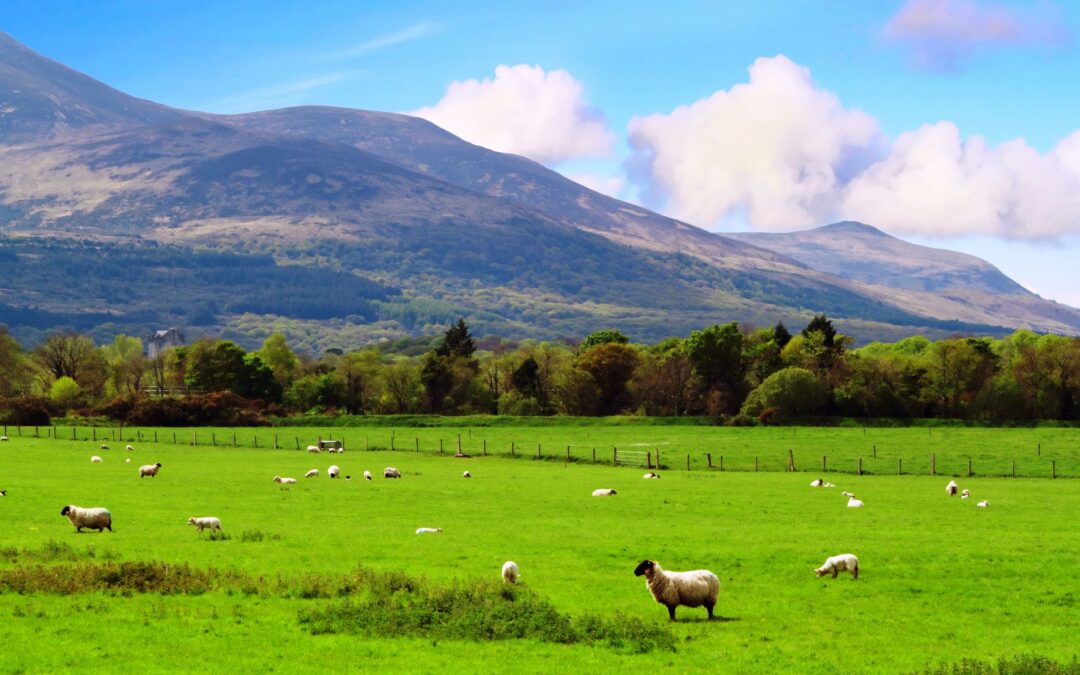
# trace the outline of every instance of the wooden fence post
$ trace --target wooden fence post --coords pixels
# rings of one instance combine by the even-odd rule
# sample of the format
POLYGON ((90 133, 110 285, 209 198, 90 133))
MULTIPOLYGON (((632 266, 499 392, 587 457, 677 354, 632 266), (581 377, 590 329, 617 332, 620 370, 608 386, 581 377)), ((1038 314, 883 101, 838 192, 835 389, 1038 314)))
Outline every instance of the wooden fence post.
POLYGON ((258 446, 257 435, 255 436, 253 436, 253 445, 257 450, 258 446))
POLYGON ((212 432, 212 446, 216 447, 216 433, 212 432))
POLYGON ((1037 448, 1037 456, 1041 457, 1041 442, 1039 442, 1037 448))
POLYGON ((1011 474, 1014 479, 1016 477, 1015 462, 1015 458, 1011 463, 1011 474))
POLYGON ((483 442, 483 455, 487 457, 487 446, 486 439, 484 439, 483 442))
POLYGON ((390 439, 390 450, 393 451, 395 450, 395 436, 393 432, 392 433, 390 439))
POLYGON ((462 455, 461 444, 461 433, 457 434, 457 450, 456 454, 460 455, 461 453, 462 455))
POLYGON ((898 465, 898 470, 897 475, 902 475, 902 460, 903 459, 899 458, 897 459, 898 465))
POLYGON ((652 459, 652 453, 651 451, 647 451, 647 466, 648 470, 653 468, 652 459))
POLYGON ((279 449, 278 440, 278 435, 275 431, 274 436, 273 447, 275 450, 279 449))
POLYGON ((759 467, 759 459, 756 455, 755 458, 755 467, 754 471, 758 473, 759 467))
POLYGON ((158 443, 158 433, 156 429, 154 431, 154 442, 155 444, 158 443))
POLYGON ((1052 479, 1056 479, 1056 460, 1052 460, 1052 479))
POLYGON ((789 469, 791 472, 795 472, 796 468, 793 455, 793 450, 789 448, 789 469))
POLYGON ((511 446, 511 454, 512 456, 516 456, 515 451, 515 442, 512 441, 511 446))
POLYGON ((822 461, 822 470, 823 472, 827 472, 827 457, 823 454, 822 461))
POLYGON ((873 447, 873 458, 877 459, 877 453, 876 444, 874 444, 873 447))
POLYGON ((616 447, 614 448, 613 449, 613 465, 617 465, 617 447, 616 447))
POLYGON ((711 453, 707 453, 706 455, 707 459, 707 465, 710 469, 711 468, 713 467, 711 453))
POLYGON ((537 449, 537 459, 541 459, 542 455, 541 454, 541 444, 538 444, 537 449))
POLYGON ((176 445, 177 441, 176 440, 176 434, 175 430, 172 434, 172 444, 175 445, 176 445))
POLYGON ((721 472, 725 471, 724 464, 724 456, 720 454, 720 465, 719 467, 721 472))
POLYGON ((972 461, 969 457, 968 462, 968 477, 969 477, 973 476, 972 465, 972 461))
POLYGON ((237 437, 236 433, 233 433, 233 442, 234 447, 238 447, 237 444, 237 437))
POLYGON ((197 431, 193 430, 193 436, 192 445, 197 448, 197 431))
POLYGON ((299 451, 300 449, 299 440, 297 436, 294 436, 295 446, 296 450, 299 451))
POLYGON ((857 475, 862 475, 863 473, 863 469, 862 465, 863 461, 861 457, 859 457, 858 460, 858 468, 857 475))
POLYGON ((687 454, 687 470, 689 473, 690 469, 690 454, 687 454))
POLYGON ((415 439, 415 449, 416 453, 419 453, 420 449, 419 444, 419 439, 417 436, 415 439))
POLYGON ((443 440, 441 437, 439 440, 439 450, 440 454, 443 454, 444 449, 443 448, 443 440))
POLYGON ((594 446, 592 449, 592 454, 593 462, 595 465, 596 461, 596 449, 594 446))
POLYGON ((571 447, 568 445, 566 449, 566 454, 567 462, 569 462, 571 458, 571 447))
POLYGON ((932 453, 931 458, 931 476, 936 476, 936 453, 932 453))

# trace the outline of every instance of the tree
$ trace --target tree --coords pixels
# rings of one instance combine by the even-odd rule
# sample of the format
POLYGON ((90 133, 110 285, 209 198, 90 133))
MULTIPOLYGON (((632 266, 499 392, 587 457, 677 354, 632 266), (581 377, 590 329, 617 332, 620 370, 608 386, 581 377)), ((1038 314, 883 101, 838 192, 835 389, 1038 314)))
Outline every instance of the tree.
POLYGON ((266 338, 261 348, 257 352, 261 359, 271 370, 275 379, 279 382, 282 387, 287 387, 291 382, 300 364, 296 355, 288 345, 286 337, 281 332, 275 332, 266 338))
POLYGON ((114 337, 113 343, 102 348, 106 360, 112 371, 112 377, 115 390, 119 394, 125 393, 131 396, 137 395, 141 388, 142 381, 148 367, 148 361, 143 355, 143 344, 140 338, 119 334, 114 337))
POLYGON ((745 393, 745 379, 747 366, 743 356, 745 338, 739 330, 737 322, 731 322, 723 326, 715 325, 700 331, 693 332, 686 340, 686 349, 695 371, 706 392, 717 391, 723 396, 725 411, 732 412, 737 411, 745 393))
POLYGON ((763 383, 749 394, 741 410, 743 415, 760 416, 765 410, 776 409, 779 417, 788 418, 817 414, 824 410, 828 402, 828 387, 809 370, 795 367, 789 367, 770 375, 763 383))
POLYGON ((540 367, 537 361, 530 355, 514 370, 511 376, 511 384, 515 391, 526 397, 530 397, 540 401, 540 367))
POLYGON ((393 414, 413 413, 420 409, 423 391, 419 372, 414 364, 406 362, 398 362, 388 366, 383 370, 382 379, 384 392, 380 400, 380 407, 385 412, 393 414))
POLYGON ((605 344, 628 344, 629 340, 625 335, 616 329, 603 329, 590 333, 582 342, 578 348, 578 353, 583 353, 594 347, 605 344))
POLYGON ((668 416, 680 416, 688 414, 695 401, 694 391, 698 384, 694 375, 693 366, 685 350, 683 341, 677 338, 670 338, 659 343, 645 353, 635 372, 632 385, 636 397, 647 415, 668 416))
POLYGON ((24 362, 21 347, 17 341, 8 334, 6 327, 0 325, 0 397, 8 397, 13 396, 22 391, 30 379, 29 369, 24 362))
POLYGON ((79 384, 72 378, 68 376, 64 376, 57 379, 53 384, 49 392, 49 397, 52 402, 62 409, 66 409, 74 404, 81 396, 82 390, 79 384))
POLYGON ((100 374, 102 357, 91 339, 73 332, 63 332, 50 335, 34 350, 35 360, 56 379, 69 377, 82 384, 84 380, 96 380, 100 374))
POLYGON ((476 350, 475 345, 468 328, 463 318, 459 318, 457 324, 451 326, 445 333, 443 342, 435 350, 436 355, 443 357, 457 357, 470 358, 476 350))
POLYGON ((773 330, 773 340, 778 348, 782 350, 792 338, 792 336, 782 321, 777 323, 773 330))
POLYGON ((639 362, 637 351, 629 345, 617 342, 608 342, 597 345, 578 355, 575 366, 590 374, 599 390, 599 413, 603 415, 615 414, 627 408, 631 402, 630 394, 627 386, 639 362))

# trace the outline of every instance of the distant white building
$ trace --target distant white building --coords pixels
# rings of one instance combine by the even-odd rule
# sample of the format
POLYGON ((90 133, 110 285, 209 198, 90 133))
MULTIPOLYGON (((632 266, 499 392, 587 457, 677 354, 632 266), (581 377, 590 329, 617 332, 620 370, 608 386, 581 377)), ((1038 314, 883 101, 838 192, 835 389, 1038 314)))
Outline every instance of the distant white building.
POLYGON ((176 328, 170 328, 166 330, 159 330, 148 336, 147 340, 148 358, 153 359, 163 353, 166 349, 181 346, 184 342, 184 335, 176 328))

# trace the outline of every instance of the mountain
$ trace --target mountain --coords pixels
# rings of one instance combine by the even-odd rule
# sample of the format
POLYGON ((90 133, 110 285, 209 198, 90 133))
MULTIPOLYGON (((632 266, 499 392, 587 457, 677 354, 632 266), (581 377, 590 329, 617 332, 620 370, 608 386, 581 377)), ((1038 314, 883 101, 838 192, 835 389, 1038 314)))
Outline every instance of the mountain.
POLYGON ((916 332, 938 337, 960 331, 1000 334, 1018 326, 1080 332, 1080 311, 1041 312, 1043 300, 1015 295, 996 312, 985 297, 973 298, 963 313, 955 292, 893 288, 828 269, 778 247, 715 234, 589 190, 532 161, 470 144, 423 120, 389 113, 310 107, 227 116, 177 110, 129 96, 38 55, 0 33, 0 264, 0 320, 25 342, 58 325, 75 326, 102 338, 176 324, 252 344, 272 329, 284 330, 303 348, 351 347, 373 339, 429 331, 464 314, 477 331, 546 339, 580 336, 598 327, 617 325, 637 339, 652 340, 733 319, 756 325, 800 325, 822 310, 857 339, 895 339, 916 332))

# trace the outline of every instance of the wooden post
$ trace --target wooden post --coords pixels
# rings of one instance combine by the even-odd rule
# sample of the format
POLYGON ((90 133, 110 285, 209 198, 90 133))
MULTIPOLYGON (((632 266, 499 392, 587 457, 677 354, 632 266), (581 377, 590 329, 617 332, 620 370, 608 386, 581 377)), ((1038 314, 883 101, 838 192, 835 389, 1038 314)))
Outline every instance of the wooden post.
POLYGON ((724 456, 720 454, 720 470, 722 473, 725 469, 724 468, 724 456))
POLYGON ((155 444, 158 443, 158 433, 156 429, 154 431, 154 442, 155 444))
POLYGON ((440 454, 443 454, 443 439, 440 438, 439 441, 439 450, 440 454))
POLYGON ((755 457, 755 472, 758 472, 759 468, 759 459, 756 455, 755 457))
POLYGON ((1056 479, 1056 460, 1052 460, 1052 479, 1056 479))
POLYGON ((931 458, 931 476, 936 476, 936 453, 932 453, 931 458))
POLYGON ((216 433, 212 432, 212 446, 216 447, 216 433))
POLYGON ((390 450, 393 451, 395 450, 395 436, 393 432, 393 430, 390 439, 390 450))
POLYGON ((613 465, 617 465, 617 447, 613 449, 613 465))
POLYGON ((656 455, 656 465, 658 470, 661 466, 661 457, 660 453, 658 449, 655 449, 656 455))
POLYGON ((1015 460, 1012 460, 1011 465, 1011 475, 1014 479, 1016 477, 1015 460))
POLYGON ((1037 448, 1037 456, 1041 457, 1041 442, 1039 442, 1037 448))
POLYGON ((567 462, 569 462, 571 458, 571 447, 568 445, 566 449, 566 456, 567 462))
POLYGON ((237 444, 237 436, 235 432, 233 434, 233 442, 234 447, 238 447, 237 444))
POLYGON ((968 464, 968 477, 969 477, 973 476, 972 465, 972 461, 969 457, 968 464))
POLYGON ((192 445, 196 447, 197 447, 197 431, 193 431, 193 438, 192 445))
POLYGON ((827 472, 827 458, 824 454, 822 460, 822 470, 823 472, 827 472))
POLYGON ((416 453, 419 453, 419 439, 420 438, 416 437, 415 442, 415 449, 416 453))
POLYGON ((76 427, 73 427, 72 430, 72 440, 75 440, 76 438, 76 427))
POLYGON ((687 470, 689 473, 690 469, 690 454, 687 454, 687 470))
POLYGON ((35 425, 34 429, 35 431, 35 438, 40 438, 39 433, 39 427, 35 425))
POLYGON ((707 459, 707 466, 712 469, 712 460, 711 453, 707 453, 706 455, 707 459))
POLYGON ((863 458, 859 457, 858 462, 858 470, 857 475, 862 475, 863 473, 862 463, 862 459, 863 458))
POLYGON ((511 446, 511 454, 512 456, 516 456, 515 449, 515 442, 512 441, 511 446))
POLYGON ((175 430, 172 434, 172 444, 175 445, 176 445, 176 434, 175 430))
POLYGON ((541 444, 538 444, 537 449, 537 459, 541 459, 541 444))
POLYGON ((275 450, 279 448, 278 439, 278 435, 275 431, 274 436, 274 444, 273 446, 275 450))
POLYGON ((457 453, 455 454, 462 454, 461 445, 461 433, 457 434, 457 453))
POLYGON ((899 458, 897 459, 898 465, 898 470, 897 475, 902 475, 902 460, 903 459, 899 458))
POLYGON ((593 462, 595 465, 596 461, 596 449, 594 446, 592 449, 592 456, 593 462))
POLYGON ((647 451, 647 466, 648 470, 653 468, 652 459, 652 453, 651 451, 647 451))
POLYGON ((299 440, 297 436, 294 436, 295 446, 296 450, 299 451, 300 449, 299 440))
POLYGON ((873 456, 876 460, 877 456, 876 443, 873 446, 873 456))
POLYGON ((487 457, 487 446, 486 439, 484 439, 483 442, 483 455, 487 457))
POLYGON ((791 472, 795 472, 796 468, 793 455, 793 450, 789 448, 789 469, 791 472))
POLYGON ((257 450, 258 446, 257 435, 255 436, 253 436, 253 445, 257 450))

